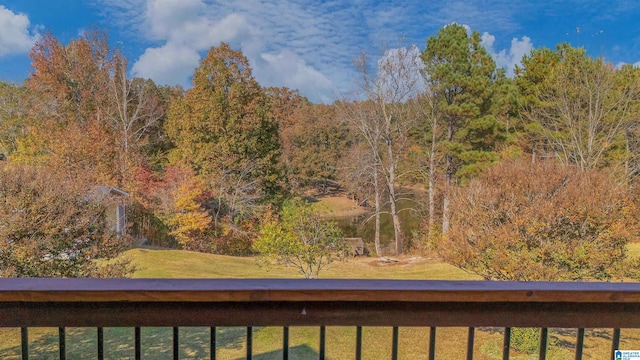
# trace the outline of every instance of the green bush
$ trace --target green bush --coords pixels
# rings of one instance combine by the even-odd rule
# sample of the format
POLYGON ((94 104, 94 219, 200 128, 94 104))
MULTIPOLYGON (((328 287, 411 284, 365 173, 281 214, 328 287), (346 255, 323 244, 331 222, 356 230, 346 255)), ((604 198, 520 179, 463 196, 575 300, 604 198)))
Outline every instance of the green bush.
POLYGON ((321 214, 306 202, 299 199, 295 199, 284 202, 281 216, 270 213, 265 214, 259 237, 255 241, 253 245, 254 249, 266 263, 273 262, 298 269, 307 278, 317 278, 320 270, 336 259, 342 259, 347 251, 346 243, 341 231, 335 222, 322 219, 321 214))

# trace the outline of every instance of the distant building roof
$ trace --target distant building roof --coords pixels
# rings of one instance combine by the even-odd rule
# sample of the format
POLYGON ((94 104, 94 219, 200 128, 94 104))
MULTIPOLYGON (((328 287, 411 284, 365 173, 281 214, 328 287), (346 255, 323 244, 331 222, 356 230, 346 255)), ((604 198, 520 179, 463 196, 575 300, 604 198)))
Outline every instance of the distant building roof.
POLYGON ((102 193, 102 194, 107 195, 112 195, 110 194, 128 197, 131 195, 127 192, 118 188, 110 186, 97 186, 94 188, 102 193))
POLYGON ((109 196, 129 197, 131 195, 125 191, 115 187, 109 186, 94 186, 91 192, 87 195, 86 200, 93 200, 98 202, 102 201, 109 196))

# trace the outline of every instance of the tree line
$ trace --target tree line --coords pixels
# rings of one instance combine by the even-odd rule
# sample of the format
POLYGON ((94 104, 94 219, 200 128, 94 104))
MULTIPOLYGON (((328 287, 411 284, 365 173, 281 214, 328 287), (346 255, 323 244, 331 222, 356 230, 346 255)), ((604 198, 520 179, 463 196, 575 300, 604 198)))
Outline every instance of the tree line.
MULTIPOLYGON (((640 167, 640 70, 629 65, 616 67, 569 44, 532 50, 515 69, 515 78, 508 78, 482 46, 479 34, 452 23, 427 39, 424 49, 413 46, 386 50, 372 62, 368 53, 353 61, 359 75, 354 84, 357 91, 331 104, 313 104, 294 89, 262 87, 254 78, 246 56, 224 43, 210 50, 193 74, 191 89, 153 84, 153 80, 127 77, 127 60, 119 49, 111 47, 104 32, 95 27, 65 45, 47 33, 31 49, 32 73, 23 84, 0 83, 0 183, 25 189, 23 198, 0 191, 0 274, 16 276, 19 261, 7 255, 16 249, 24 252, 58 238, 61 248, 73 246, 79 235, 49 231, 36 234, 22 215, 27 201, 46 204, 54 201, 40 189, 50 180, 61 197, 74 199, 68 209, 86 203, 86 190, 96 185, 114 186, 129 191, 129 235, 155 244, 205 252, 244 255, 260 250, 254 243, 264 228, 278 229, 277 220, 282 206, 311 188, 323 190, 335 185, 356 200, 370 204, 376 226, 373 250, 381 255, 380 215, 389 211, 394 229, 393 247, 396 253, 435 251, 451 263, 491 279, 608 279, 633 276, 638 266, 627 258, 625 245, 638 237, 636 184, 640 167), (410 235, 402 232, 398 203, 407 187, 424 189, 424 196, 417 201, 424 217, 420 230, 410 235)), ((98 230, 87 248, 121 249, 123 240, 98 230)), ((118 251, 101 254, 84 255, 85 262, 113 258, 118 251)), ((71 270, 58 276, 97 276, 71 270)), ((115 275, 127 272, 127 265, 112 266, 115 275)), ((290 221, 296 215, 287 210, 281 215, 290 221)), ((76 220, 93 212, 79 210, 76 220)))

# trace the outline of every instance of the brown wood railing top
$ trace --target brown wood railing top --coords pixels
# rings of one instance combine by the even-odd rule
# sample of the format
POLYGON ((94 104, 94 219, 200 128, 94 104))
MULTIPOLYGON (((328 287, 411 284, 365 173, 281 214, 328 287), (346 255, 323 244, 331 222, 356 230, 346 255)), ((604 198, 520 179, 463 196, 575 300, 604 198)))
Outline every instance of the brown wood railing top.
POLYGON ((10 278, 0 280, 0 302, 238 302, 365 301, 434 302, 467 302, 490 303, 494 302, 577 303, 640 303, 640 283, 566 282, 520 282, 464 281, 399 280, 321 279, 312 280, 294 279, 56 279, 10 278))

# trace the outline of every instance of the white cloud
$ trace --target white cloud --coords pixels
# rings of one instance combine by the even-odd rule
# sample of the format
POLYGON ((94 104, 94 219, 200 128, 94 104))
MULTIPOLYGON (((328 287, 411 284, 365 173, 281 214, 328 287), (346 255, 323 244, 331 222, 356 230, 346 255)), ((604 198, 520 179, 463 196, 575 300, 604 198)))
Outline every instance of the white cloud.
POLYGON ((337 94, 336 86, 316 65, 323 64, 322 57, 313 65, 307 61, 309 44, 324 40, 322 27, 330 27, 326 22, 316 20, 313 14, 302 11, 293 3, 260 4, 250 1, 238 4, 228 5, 206 3, 200 0, 148 0, 143 15, 144 20, 140 26, 142 32, 148 40, 162 43, 158 46, 147 48, 132 66, 134 76, 149 77, 162 84, 179 84, 189 88, 189 79, 205 51, 221 42, 229 42, 233 47, 241 49, 252 65, 256 79, 265 86, 285 86, 297 89, 314 101, 331 101, 337 94), (290 28, 294 26, 299 26, 295 31, 290 28), (257 10, 265 12, 256 15, 257 10))
POLYGON ((198 51, 202 51, 223 41, 229 42, 246 37, 252 33, 252 27, 243 14, 230 13, 221 18, 215 18, 210 14, 206 5, 199 0, 149 0, 145 17, 146 34, 150 39, 163 41, 189 47, 198 51))
POLYGON ((152 78, 156 83, 164 85, 177 85, 188 86, 188 80, 199 63, 200 56, 196 50, 188 47, 178 45, 174 43, 168 43, 160 47, 146 49, 145 51, 133 65, 131 71, 134 76, 144 78, 152 78))
MULTIPOLYGON (((525 12, 530 5, 525 2, 520 2, 515 7, 512 0, 492 0, 490 6, 483 5, 483 2, 475 1, 457 0, 439 1, 435 0, 433 5, 426 14, 426 22, 436 23, 440 26, 455 22, 462 24, 468 24, 474 29, 491 29, 511 31, 520 27, 513 15, 520 12, 525 12)), ((419 1, 415 3, 422 5, 419 1)))
POLYGON ((218 45, 222 41, 229 42, 233 48, 242 50, 252 66, 256 78, 262 85, 295 87, 313 101, 330 101, 351 89, 355 75, 354 58, 365 50, 375 62, 381 48, 405 46, 416 44, 423 46, 426 38, 437 31, 440 26, 453 22, 469 24, 472 28, 506 30, 516 28, 512 3, 507 0, 499 0, 488 10, 461 0, 433 0, 427 10, 421 2, 376 2, 369 0, 254 0, 232 1, 206 0, 86 0, 95 2, 110 22, 130 31, 148 47, 133 66, 137 75, 154 74, 154 81, 182 78, 177 83, 189 87, 188 77, 193 73, 194 52, 201 58, 209 47, 218 45), (182 49, 185 54, 169 54, 169 49, 182 49), (164 68, 172 74, 162 74, 164 68))
POLYGON ((146 34, 150 39, 157 40, 165 40, 172 37, 176 30, 181 31, 191 22, 195 19, 196 21, 200 20, 202 12, 205 8, 204 2, 197 0, 149 0, 146 5, 145 18, 145 26, 148 28, 146 34))
POLYGON ((201 58, 201 53, 222 42, 229 42, 240 41, 250 35, 253 30, 243 15, 232 13, 216 21, 209 16, 207 7, 201 0, 148 0, 146 8, 142 28, 148 39, 163 42, 160 46, 147 48, 132 66, 132 72, 134 76, 149 78, 160 84, 173 85, 178 84, 186 87, 190 87, 189 79, 201 58))
POLYGON ((31 30, 29 18, 24 14, 17 14, 0 4, 0 57, 16 54, 20 54, 27 53, 38 39, 39 35, 31 30))
MULTIPOLYGON (((623 66, 628 65, 630 64, 626 62, 617 62, 614 66, 615 69, 621 69, 623 66)), ((639 61, 632 63, 631 66, 635 68, 640 68, 640 61, 639 61)))
MULTIPOLYGON (((376 24, 366 24, 367 15, 380 12, 380 16, 401 11, 350 0, 337 0, 329 2, 310 2, 306 0, 254 0, 232 1, 192 0, 133 0, 138 5, 133 7, 128 4, 128 0, 91 0, 106 5, 101 7, 102 12, 120 26, 135 29, 138 37, 150 45, 138 59, 134 59, 133 72, 137 76, 156 74, 151 78, 157 81, 160 77, 165 81, 178 78, 178 73, 184 78, 176 83, 189 87, 187 72, 191 76, 196 65, 187 70, 192 62, 193 51, 201 57, 209 47, 218 46, 221 41, 230 43, 233 48, 240 49, 250 62, 257 80, 263 85, 295 87, 313 101, 331 101, 348 90, 352 82, 354 69, 352 58, 370 47, 367 38, 376 24), (179 49, 188 50, 188 56, 182 54, 179 64, 170 65, 178 55, 169 54, 169 49, 179 49), (171 69, 172 74, 161 75, 162 69, 171 69), (136 23, 125 19, 137 19, 136 23)), ((397 22, 389 20, 385 32, 392 26, 397 26, 397 22)))
POLYGON ((299 89, 302 94, 313 94, 313 100, 325 102, 329 102, 336 97, 337 90, 331 80, 314 68, 308 65, 300 56, 289 50, 284 50, 276 54, 264 53, 260 55, 261 60, 255 65, 255 74, 256 78, 260 79, 263 85, 280 87, 285 86, 294 89, 299 89))
POLYGON ((521 39, 513 38, 509 49, 504 49, 497 51, 494 49, 495 37, 487 32, 484 32, 481 37, 482 45, 486 48, 488 53, 492 56, 498 67, 506 69, 507 76, 512 77, 514 76, 514 69, 515 65, 521 64, 521 61, 524 55, 529 54, 533 47, 530 37, 524 36, 521 39))

